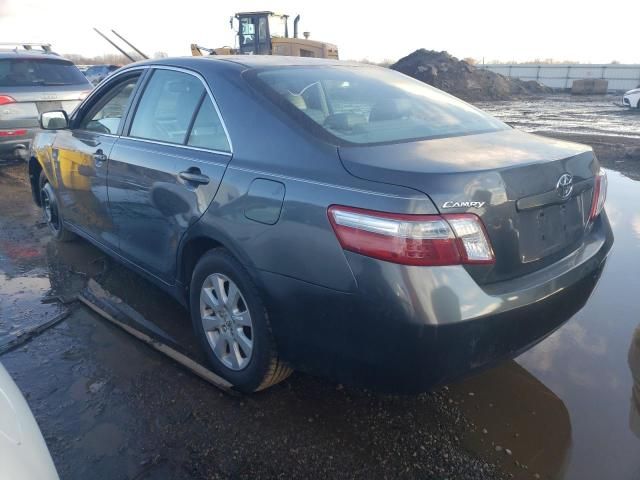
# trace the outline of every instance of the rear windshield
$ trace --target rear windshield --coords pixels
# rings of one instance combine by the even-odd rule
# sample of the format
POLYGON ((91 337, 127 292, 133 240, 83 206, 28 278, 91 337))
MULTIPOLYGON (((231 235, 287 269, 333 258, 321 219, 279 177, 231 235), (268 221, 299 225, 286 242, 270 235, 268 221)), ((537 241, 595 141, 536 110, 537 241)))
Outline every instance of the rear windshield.
POLYGON ((85 77, 73 63, 64 60, 48 59, 27 59, 18 58, 14 59, 0 59, 0 87, 54 86, 75 85, 86 85, 87 81, 85 77))
POLYGON ((320 66, 316 67, 292 67, 268 69, 249 72, 247 79, 280 106, 285 112, 304 123, 311 131, 342 143, 357 144, 389 143, 488 132, 510 128, 503 123, 468 104, 435 88, 394 71, 380 68, 364 67, 320 66))

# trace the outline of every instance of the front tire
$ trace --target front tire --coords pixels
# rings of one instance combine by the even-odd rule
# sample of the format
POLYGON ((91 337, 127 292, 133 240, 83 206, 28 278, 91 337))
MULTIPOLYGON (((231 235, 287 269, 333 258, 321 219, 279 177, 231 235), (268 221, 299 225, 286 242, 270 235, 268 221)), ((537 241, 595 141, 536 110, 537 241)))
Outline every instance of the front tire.
POLYGON ((210 365, 215 372, 230 382, 237 390, 247 393, 258 391, 269 387, 285 379, 291 374, 291 370, 278 356, 267 312, 256 287, 243 266, 226 249, 218 248, 208 252, 198 261, 192 276, 190 288, 190 309, 194 331, 207 355, 210 365))
POLYGON ((73 240, 77 237, 73 232, 69 231, 64 225, 63 219, 59 209, 57 197, 54 189, 51 185, 43 170, 39 178, 39 188, 41 204, 44 218, 54 238, 60 242, 68 242, 73 240))

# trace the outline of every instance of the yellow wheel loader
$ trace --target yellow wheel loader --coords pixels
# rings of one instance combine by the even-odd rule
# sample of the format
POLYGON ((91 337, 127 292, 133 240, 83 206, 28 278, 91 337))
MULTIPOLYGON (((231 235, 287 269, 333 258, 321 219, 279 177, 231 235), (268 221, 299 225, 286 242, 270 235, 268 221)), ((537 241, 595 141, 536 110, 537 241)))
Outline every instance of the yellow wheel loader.
POLYGON ((278 14, 269 11, 245 12, 237 13, 230 20, 231 29, 234 29, 234 17, 238 22, 237 40, 238 48, 224 47, 212 49, 200 46, 196 44, 191 44, 192 56, 244 54, 293 56, 338 59, 338 49, 336 45, 324 42, 309 39, 309 32, 303 32, 304 39, 298 37, 298 26, 300 15, 296 16, 293 22, 293 36, 289 37, 288 22, 289 15, 278 14))

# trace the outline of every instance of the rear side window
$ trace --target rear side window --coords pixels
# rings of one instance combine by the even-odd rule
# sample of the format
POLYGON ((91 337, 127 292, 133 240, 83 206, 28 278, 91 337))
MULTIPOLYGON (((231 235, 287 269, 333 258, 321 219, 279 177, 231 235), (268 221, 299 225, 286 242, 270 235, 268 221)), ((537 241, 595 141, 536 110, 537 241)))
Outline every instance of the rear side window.
POLYGON ((156 70, 153 74, 143 93, 131 125, 130 136, 140 138, 179 144, 184 144, 192 119, 205 92, 202 82, 195 76, 181 72, 169 70, 156 70))
POLYGON ((88 82, 86 78, 74 64, 68 61, 57 59, 41 59, 17 58, 15 59, 0 59, 0 87, 56 86, 75 85, 87 86, 88 82))
POLYGON ((322 66, 277 68, 249 72, 246 78, 287 113, 309 130, 335 143, 356 144, 390 143, 486 132, 510 128, 503 123, 474 107, 454 97, 423 83, 388 69, 365 67, 322 66))
POLYGON ((206 95, 195 119, 188 141, 188 145, 225 152, 230 152, 230 148, 226 134, 221 121, 210 98, 206 95))

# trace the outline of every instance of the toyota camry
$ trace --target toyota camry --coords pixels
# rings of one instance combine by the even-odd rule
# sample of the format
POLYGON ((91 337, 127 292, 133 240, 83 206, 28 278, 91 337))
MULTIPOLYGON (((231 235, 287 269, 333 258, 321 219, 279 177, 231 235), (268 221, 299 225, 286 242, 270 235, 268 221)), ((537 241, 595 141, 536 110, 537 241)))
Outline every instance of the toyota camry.
POLYGON ((328 376, 338 381, 394 391, 422 391, 521 353, 560 326, 584 305, 594 287, 614 239, 605 212, 606 176, 590 147, 524 133, 443 92, 389 69, 338 61, 276 56, 218 56, 153 60, 124 67, 101 83, 69 117, 62 111, 44 113, 30 157, 29 172, 35 202, 42 207, 53 236, 60 242, 81 236, 159 286, 187 308, 212 368, 244 393, 262 389, 282 380, 294 369, 328 376))

